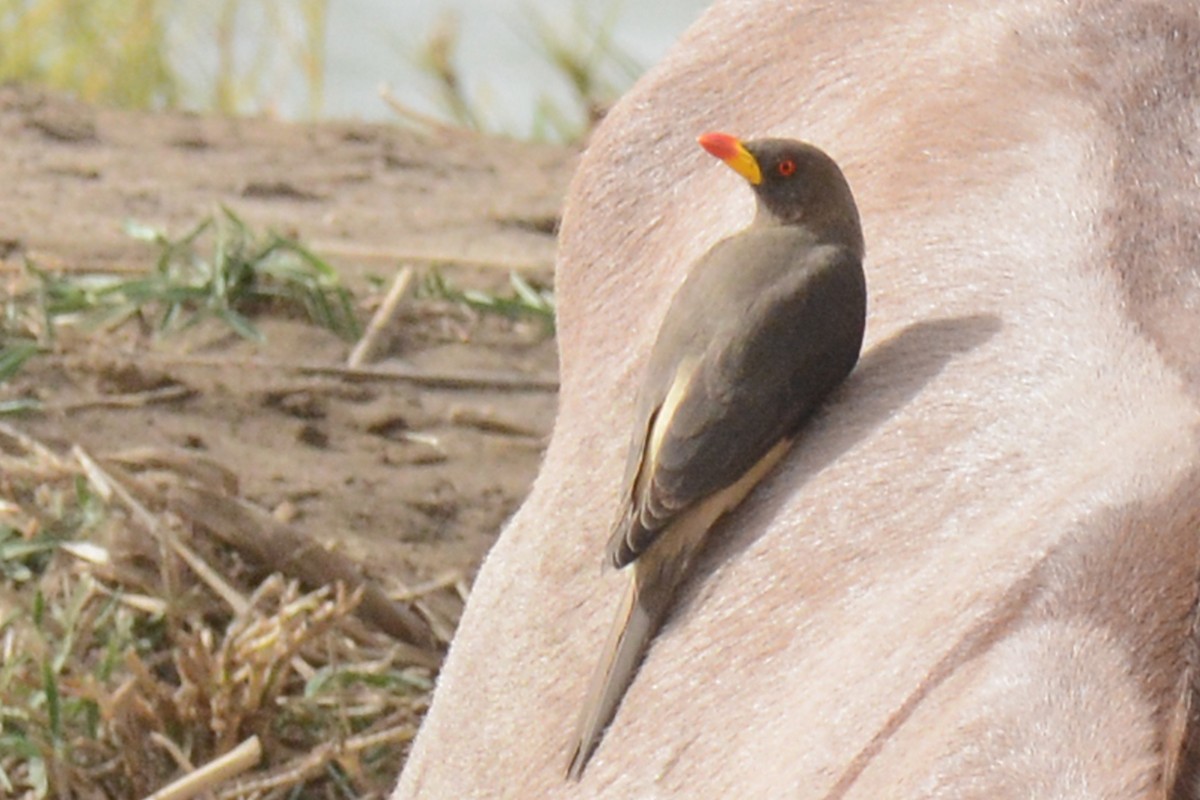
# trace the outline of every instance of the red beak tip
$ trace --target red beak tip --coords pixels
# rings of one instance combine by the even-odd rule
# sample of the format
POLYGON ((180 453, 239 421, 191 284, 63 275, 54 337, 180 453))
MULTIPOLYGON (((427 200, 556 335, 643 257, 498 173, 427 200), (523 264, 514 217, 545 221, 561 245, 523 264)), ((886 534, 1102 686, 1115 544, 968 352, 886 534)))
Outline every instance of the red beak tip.
POLYGON ((722 132, 707 132, 698 137, 698 144, 708 152, 719 159, 726 160, 736 153, 739 142, 736 137, 722 132))

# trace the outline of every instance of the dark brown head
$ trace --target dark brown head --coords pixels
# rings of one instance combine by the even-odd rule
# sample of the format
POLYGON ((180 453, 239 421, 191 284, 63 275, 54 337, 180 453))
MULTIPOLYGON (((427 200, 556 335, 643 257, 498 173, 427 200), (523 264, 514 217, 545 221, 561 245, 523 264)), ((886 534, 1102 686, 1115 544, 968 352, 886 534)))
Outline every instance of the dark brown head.
POLYGON ((858 213, 851 191, 839 167, 829 156, 813 145, 790 139, 762 139, 743 142, 728 134, 713 132, 699 136, 699 144, 711 154, 722 160, 750 183, 759 201, 759 223, 803 225, 823 240, 840 242, 861 252, 862 236, 858 213))

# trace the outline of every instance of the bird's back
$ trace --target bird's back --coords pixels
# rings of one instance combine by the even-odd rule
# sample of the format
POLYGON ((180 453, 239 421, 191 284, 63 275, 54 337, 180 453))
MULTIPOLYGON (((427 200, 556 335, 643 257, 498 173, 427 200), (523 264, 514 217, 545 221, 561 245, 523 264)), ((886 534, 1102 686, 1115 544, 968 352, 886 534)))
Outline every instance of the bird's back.
POLYGON ((718 243, 698 261, 669 306, 651 355, 639 403, 623 494, 628 500, 615 525, 609 548, 616 564, 629 561, 642 547, 621 547, 620 541, 649 543, 662 528, 691 505, 736 480, 783 438, 792 435, 857 362, 865 327, 866 289, 861 263, 851 248, 816 242, 806 230, 795 226, 753 226, 718 243), (645 458, 650 428, 674 381, 681 360, 696 360, 689 391, 672 411, 651 464, 645 458))

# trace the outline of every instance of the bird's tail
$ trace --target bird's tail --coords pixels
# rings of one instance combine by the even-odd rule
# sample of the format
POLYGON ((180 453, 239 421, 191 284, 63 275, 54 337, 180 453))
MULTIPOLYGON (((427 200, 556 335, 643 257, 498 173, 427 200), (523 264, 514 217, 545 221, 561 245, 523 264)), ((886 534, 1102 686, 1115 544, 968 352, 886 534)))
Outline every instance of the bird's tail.
POLYGON ((650 641, 658 631, 668 610, 672 607, 676 590, 687 572, 704 534, 716 518, 712 509, 704 505, 695 513, 686 515, 631 566, 632 576, 593 677, 577 725, 575 743, 567 771, 568 779, 579 780, 605 729, 611 721, 642 661, 650 641))
POLYGON ((611 721, 642 660, 651 638, 655 635, 674 599, 675 591, 686 574, 708 531, 722 515, 739 503, 785 454, 792 441, 790 437, 781 440, 735 483, 710 496, 677 519, 632 563, 632 576, 595 673, 592 678, 577 726, 567 773, 569 780, 579 780, 605 729, 611 721))
POLYGON ((662 620, 663 608, 648 606, 640 596, 638 566, 635 562, 632 575, 595 672, 589 684, 588 692, 577 725, 574 750, 571 755, 567 775, 570 780, 579 780, 605 729, 611 721, 642 660, 650 640, 655 634, 662 620))

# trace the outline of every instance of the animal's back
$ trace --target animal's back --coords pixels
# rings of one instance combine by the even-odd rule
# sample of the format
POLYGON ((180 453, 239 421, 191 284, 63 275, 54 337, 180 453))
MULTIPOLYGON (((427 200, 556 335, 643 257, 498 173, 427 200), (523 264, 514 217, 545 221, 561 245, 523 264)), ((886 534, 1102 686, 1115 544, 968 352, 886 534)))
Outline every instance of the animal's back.
POLYGON ((1200 19, 1193 2, 749 2, 719 2, 617 107, 594 135, 567 200, 557 278, 562 385, 558 420, 539 480, 484 564, 396 797, 501 797, 1126 798, 1192 796, 1191 702, 1200 504, 1196 433, 1200 324, 1200 19), (693 146, 696 133, 712 129, 809 139, 838 160, 854 189, 866 234, 871 308, 861 364, 773 475, 719 527, 579 785, 564 783, 562 769, 578 704, 622 588, 622 576, 598 569, 622 477, 637 381, 668 300, 697 256, 750 218, 750 197, 718 190, 725 177, 693 146))

